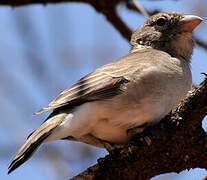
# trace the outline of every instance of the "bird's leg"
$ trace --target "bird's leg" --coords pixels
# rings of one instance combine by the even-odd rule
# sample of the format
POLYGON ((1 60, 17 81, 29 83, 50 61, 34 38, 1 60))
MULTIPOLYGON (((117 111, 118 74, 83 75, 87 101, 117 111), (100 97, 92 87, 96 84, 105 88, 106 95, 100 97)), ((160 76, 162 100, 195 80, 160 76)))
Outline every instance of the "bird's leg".
POLYGON ((102 148, 104 148, 104 146, 100 141, 100 140, 91 134, 86 134, 86 135, 79 137, 78 140, 79 141, 83 142, 87 144, 102 148))
POLYGON ((107 141, 103 140, 100 139, 100 141, 103 145, 105 149, 109 152, 114 150, 115 149, 116 149, 115 145, 107 141))
MULTIPOLYGON (((153 124, 151 123, 145 123, 141 125, 127 130, 126 132, 127 134, 128 135, 132 137, 133 137, 137 134, 142 132, 145 128, 153 124)), ((140 138, 141 141, 145 141, 148 145, 151 145, 151 139, 147 136, 143 137, 140 138)))
POLYGON ((77 141, 77 139, 76 139, 72 136, 67 136, 67 137, 60 139, 63 140, 68 140, 73 141, 77 141))
POLYGON ((107 141, 101 140, 99 141, 103 141, 102 142, 104 146, 107 150, 109 152, 113 151, 113 150, 122 148, 126 145, 122 144, 113 144, 107 141))
POLYGON ((78 140, 88 144, 103 148, 104 148, 109 152, 113 151, 114 149, 121 148, 124 146, 122 145, 117 145, 109 142, 105 140, 100 139, 96 137, 91 134, 86 134, 88 135, 85 135, 78 139, 78 140))
POLYGON ((147 122, 143 124, 136 127, 131 128, 126 131, 127 135, 132 136, 132 137, 139 133, 140 133, 147 127, 151 125, 152 124, 147 122))

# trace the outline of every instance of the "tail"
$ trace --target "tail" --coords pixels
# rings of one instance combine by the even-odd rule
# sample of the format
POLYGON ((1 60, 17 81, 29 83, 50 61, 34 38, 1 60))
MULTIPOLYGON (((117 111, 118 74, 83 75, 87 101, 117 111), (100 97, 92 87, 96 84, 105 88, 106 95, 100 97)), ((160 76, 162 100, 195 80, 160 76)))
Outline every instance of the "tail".
POLYGON ((64 118, 62 118, 61 114, 52 113, 42 125, 29 136, 27 140, 18 151, 13 158, 9 167, 8 174, 15 170, 17 168, 30 158, 32 155, 46 138, 50 135, 55 128, 61 123, 64 118))

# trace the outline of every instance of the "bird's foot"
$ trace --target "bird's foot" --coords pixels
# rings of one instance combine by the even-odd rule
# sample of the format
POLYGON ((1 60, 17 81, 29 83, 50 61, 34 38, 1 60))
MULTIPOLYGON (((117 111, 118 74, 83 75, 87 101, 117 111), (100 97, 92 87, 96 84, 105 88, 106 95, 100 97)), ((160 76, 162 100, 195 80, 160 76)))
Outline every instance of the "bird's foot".
POLYGON ((125 145, 120 145, 114 144, 105 140, 100 139, 96 137, 91 134, 86 134, 88 135, 83 136, 80 138, 78 140, 88 144, 96 146, 101 148, 105 148, 108 152, 110 152, 116 149, 122 148, 125 145))
POLYGON ((145 142, 149 147, 152 143, 151 139, 147 136, 143 137, 142 137, 139 139, 143 142, 145 142))
POLYGON ((151 125, 151 123, 147 123, 149 122, 145 123, 136 127, 129 129, 126 131, 127 135, 131 136, 132 137, 139 133, 140 133, 147 127, 151 125))
MULTIPOLYGON (((126 134, 132 137, 140 133, 147 127, 153 124, 149 123, 143 123, 145 124, 129 129, 128 129, 126 133, 128 133, 126 134)), ((152 143, 151 139, 147 136, 143 136, 145 137, 140 137, 140 141, 145 142, 149 147, 152 143)))
POLYGON ((107 141, 101 140, 100 140, 104 147, 108 152, 114 151, 116 149, 120 149, 124 147, 124 144, 114 144, 107 141))

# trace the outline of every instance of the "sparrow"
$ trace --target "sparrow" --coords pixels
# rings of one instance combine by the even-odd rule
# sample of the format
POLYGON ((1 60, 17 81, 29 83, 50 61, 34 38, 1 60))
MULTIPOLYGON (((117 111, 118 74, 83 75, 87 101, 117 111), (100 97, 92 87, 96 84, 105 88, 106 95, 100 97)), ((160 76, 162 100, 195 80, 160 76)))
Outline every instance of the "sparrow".
POLYGON ((37 148, 43 143, 56 140, 70 140, 83 142, 95 146, 109 149, 115 145, 122 145, 129 141, 136 133, 140 133, 148 126, 157 123, 173 109, 185 96, 191 88, 192 82, 192 77, 190 67, 190 61, 194 45, 192 38, 192 31, 202 22, 202 18, 197 16, 174 12, 163 12, 152 16, 132 34, 130 43, 131 47, 129 54, 97 69, 82 78, 69 88, 65 90, 46 107, 34 114, 37 115, 50 110, 53 111, 40 127, 35 130, 21 147, 13 158, 9 167, 8 173, 10 173, 30 158, 37 148))

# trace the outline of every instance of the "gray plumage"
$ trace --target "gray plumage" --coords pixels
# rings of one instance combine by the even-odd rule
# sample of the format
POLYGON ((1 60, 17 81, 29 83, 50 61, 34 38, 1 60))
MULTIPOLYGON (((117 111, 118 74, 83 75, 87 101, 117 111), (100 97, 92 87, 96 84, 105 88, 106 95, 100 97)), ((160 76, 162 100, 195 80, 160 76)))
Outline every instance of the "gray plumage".
POLYGON ((94 71, 81 79, 74 85, 64 91, 46 107, 34 114, 36 115, 52 109, 54 111, 41 126, 37 130, 32 133, 14 157, 9 168, 9 173, 26 161, 39 146, 42 142, 46 142, 61 139, 65 139, 79 141, 99 147, 108 147, 108 144, 123 144, 130 140, 134 134, 128 133, 131 129, 139 127, 137 133, 143 130, 146 124, 153 124, 157 122, 162 118, 185 97, 186 93, 190 90, 192 81, 190 67, 190 59, 193 48, 193 42, 191 36, 193 29, 201 22, 201 18, 194 16, 189 16, 179 13, 160 13, 148 19, 132 36, 131 43, 131 52, 127 55, 117 60, 103 66, 94 71), (190 28, 186 29, 187 24, 192 30, 190 28))

